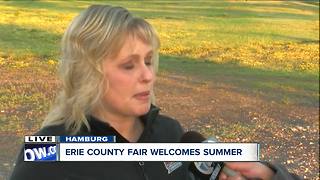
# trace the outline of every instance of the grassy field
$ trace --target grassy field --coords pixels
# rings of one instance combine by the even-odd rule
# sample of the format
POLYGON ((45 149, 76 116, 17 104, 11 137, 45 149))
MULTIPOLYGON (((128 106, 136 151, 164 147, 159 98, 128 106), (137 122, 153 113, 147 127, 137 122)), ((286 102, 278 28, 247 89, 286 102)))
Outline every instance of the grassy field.
MULTIPOLYGON (((0 135, 9 135, 19 138, 25 134, 36 131, 39 127, 59 86, 55 74, 59 56, 59 45, 60 39, 70 20, 78 13, 89 5, 96 3, 103 3, 122 6, 126 7, 136 15, 146 18, 158 31, 161 41, 161 51, 160 74, 175 74, 199 78, 204 81, 221 82, 230 85, 243 93, 253 96, 259 95, 269 101, 274 101, 288 106, 293 105, 304 107, 319 107, 319 1, 136 1, 81 2, 39 1, 2 1, 0 7, 0 135)), ((0 155, 0 160, 6 164, 6 157, 16 153, 2 151, 0 155)), ((7 145, 13 148, 20 142, 12 142, 7 145)), ((305 176, 311 178, 317 177, 315 173, 305 176)), ((11 142, 10 137, 5 142, 11 142)), ((9 169, 9 164, 3 166, 9 169)))

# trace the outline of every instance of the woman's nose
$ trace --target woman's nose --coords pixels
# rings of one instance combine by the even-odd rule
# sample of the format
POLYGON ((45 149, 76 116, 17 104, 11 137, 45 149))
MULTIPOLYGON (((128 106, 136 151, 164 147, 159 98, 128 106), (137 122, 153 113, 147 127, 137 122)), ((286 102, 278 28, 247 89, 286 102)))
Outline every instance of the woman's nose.
POLYGON ((142 67, 141 73, 141 77, 140 77, 142 82, 147 82, 147 83, 152 81, 154 78, 154 71, 152 66, 149 66, 144 64, 142 67))

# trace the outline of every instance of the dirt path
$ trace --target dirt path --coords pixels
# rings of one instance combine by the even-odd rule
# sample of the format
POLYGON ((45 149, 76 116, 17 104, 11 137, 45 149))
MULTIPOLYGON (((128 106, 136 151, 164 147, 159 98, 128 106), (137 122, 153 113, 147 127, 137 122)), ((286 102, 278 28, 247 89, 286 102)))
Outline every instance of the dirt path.
POLYGON ((218 136, 220 141, 235 142, 241 141, 246 142, 260 142, 261 146, 261 159, 281 163, 287 167, 292 171, 307 179, 319 179, 318 175, 319 159, 319 148, 318 144, 319 138, 319 120, 318 107, 306 107, 280 104, 275 102, 264 99, 254 94, 243 93, 234 87, 226 85, 221 82, 206 82, 182 76, 167 74, 163 74, 158 77, 157 84, 156 94, 159 100, 157 105, 161 107, 162 112, 178 119, 183 125, 185 129, 199 131, 209 136, 218 136))

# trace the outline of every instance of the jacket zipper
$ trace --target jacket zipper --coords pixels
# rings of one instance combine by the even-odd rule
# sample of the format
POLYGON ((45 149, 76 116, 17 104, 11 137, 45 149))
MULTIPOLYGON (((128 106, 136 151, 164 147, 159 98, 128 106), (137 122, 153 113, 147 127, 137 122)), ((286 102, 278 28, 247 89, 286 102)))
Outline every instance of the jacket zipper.
POLYGON ((141 161, 140 160, 139 165, 141 169, 143 174, 144 180, 149 180, 149 179, 145 171, 144 167, 144 163, 145 162, 141 161))

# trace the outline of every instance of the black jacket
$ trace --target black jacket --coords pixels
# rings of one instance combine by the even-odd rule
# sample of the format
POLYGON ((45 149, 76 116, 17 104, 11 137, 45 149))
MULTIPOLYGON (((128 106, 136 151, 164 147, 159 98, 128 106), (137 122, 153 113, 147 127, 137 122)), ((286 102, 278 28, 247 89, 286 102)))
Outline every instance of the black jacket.
MULTIPOLYGON (((188 179, 187 163, 184 163, 178 168, 169 174, 163 162, 23 162, 23 149, 19 155, 13 172, 11 178, 13 180, 23 180, 27 179, 38 180, 36 179, 47 180, 53 179, 62 180, 96 180, 100 179, 107 180, 183 180, 188 179)), ((138 142, 142 143, 157 142, 179 142, 181 136, 183 131, 179 123, 172 119, 158 114, 159 109, 153 106, 147 114, 141 117, 141 120, 144 124, 145 128, 138 142)), ((116 130, 107 124, 89 115, 88 120, 92 131, 88 131, 85 127, 76 135, 94 135, 99 136, 116 135, 116 142, 128 142, 124 137, 119 134, 116 130)), ((63 125, 45 127, 35 134, 38 135, 53 135, 58 136, 70 134, 66 131, 63 125)))

